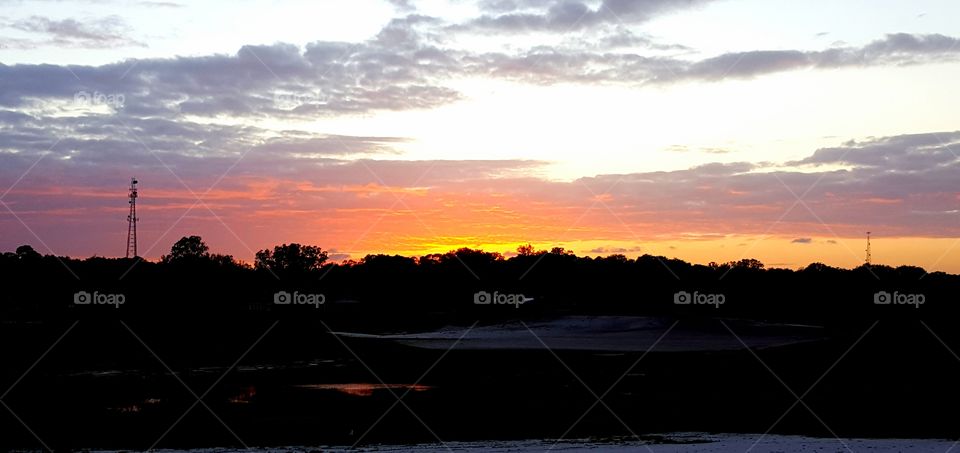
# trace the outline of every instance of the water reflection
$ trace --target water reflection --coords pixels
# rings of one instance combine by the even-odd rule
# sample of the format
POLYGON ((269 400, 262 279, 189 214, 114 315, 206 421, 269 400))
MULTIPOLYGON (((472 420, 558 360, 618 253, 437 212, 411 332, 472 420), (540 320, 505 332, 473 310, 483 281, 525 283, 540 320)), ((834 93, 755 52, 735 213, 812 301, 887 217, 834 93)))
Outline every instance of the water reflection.
POLYGON ((396 384, 352 383, 341 383, 337 384, 316 384, 298 385, 295 387, 316 390, 332 390, 353 396, 367 397, 373 395, 374 391, 379 390, 396 389, 420 392, 430 390, 434 387, 417 384, 396 384))
POLYGON ((241 389, 240 393, 232 397, 228 398, 228 402, 234 404, 249 404, 254 396, 256 396, 256 388, 253 386, 248 386, 241 389))

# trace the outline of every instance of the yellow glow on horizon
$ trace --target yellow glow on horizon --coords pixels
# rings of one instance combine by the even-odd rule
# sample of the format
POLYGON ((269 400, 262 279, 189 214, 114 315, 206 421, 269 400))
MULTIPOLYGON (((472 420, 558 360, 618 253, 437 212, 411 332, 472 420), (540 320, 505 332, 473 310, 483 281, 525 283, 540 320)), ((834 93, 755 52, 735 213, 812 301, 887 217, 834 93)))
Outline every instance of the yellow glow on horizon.
MULTIPOLYGON (((618 241, 573 241, 553 243, 538 241, 530 241, 536 250, 548 250, 554 247, 563 247, 579 256, 607 256, 619 253, 632 259, 645 254, 679 259, 695 264, 722 263, 751 258, 760 260, 769 268, 799 269, 817 261, 834 267, 853 268, 865 263, 865 238, 812 237, 809 243, 797 243, 790 237, 748 236, 731 235, 720 239, 666 239, 654 242, 618 241), (601 253, 592 250, 605 249, 601 253)), ((873 237, 872 242, 873 264, 878 265, 900 266, 905 265, 922 267, 930 272, 939 271, 960 274, 960 238, 927 238, 905 237, 893 238, 873 237)), ((500 253, 508 257, 514 255, 518 246, 529 243, 521 241, 487 242, 473 238, 446 237, 400 249, 388 250, 371 250, 354 253, 352 257, 358 259, 368 254, 383 254, 407 256, 420 256, 436 253, 441 254, 464 247, 500 253)))

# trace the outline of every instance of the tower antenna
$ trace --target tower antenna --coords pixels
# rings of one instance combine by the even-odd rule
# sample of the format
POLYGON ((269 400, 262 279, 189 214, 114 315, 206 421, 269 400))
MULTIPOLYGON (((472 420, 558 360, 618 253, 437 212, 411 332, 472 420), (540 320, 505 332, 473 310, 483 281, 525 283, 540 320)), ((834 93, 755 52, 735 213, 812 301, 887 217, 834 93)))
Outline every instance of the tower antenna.
POLYGON ((126 252, 126 258, 134 258, 138 257, 137 244, 137 236, 136 225, 139 219, 136 213, 136 200, 138 196, 138 191, 137 186, 138 182, 136 178, 131 178, 131 181, 129 191, 129 204, 128 227, 127 245, 126 252))
POLYGON ((866 232, 867 236, 867 240, 866 253, 865 263, 867 266, 871 266, 872 264, 871 247, 870 238, 871 232, 867 231, 869 232, 866 232))

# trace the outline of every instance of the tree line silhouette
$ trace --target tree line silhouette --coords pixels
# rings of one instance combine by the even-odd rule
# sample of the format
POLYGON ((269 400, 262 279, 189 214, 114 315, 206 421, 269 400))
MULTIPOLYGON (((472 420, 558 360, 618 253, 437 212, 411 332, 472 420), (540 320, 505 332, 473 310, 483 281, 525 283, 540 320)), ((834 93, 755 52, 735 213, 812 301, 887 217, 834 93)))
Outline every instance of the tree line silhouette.
POLYGON ((619 253, 603 257, 582 257, 560 247, 540 251, 529 245, 520 246, 514 256, 466 248, 416 257, 377 254, 338 263, 331 263, 328 252, 317 246, 292 243, 258 251, 252 264, 237 260, 233 256, 213 253, 199 235, 180 238, 158 262, 137 259, 93 257, 81 259, 40 254, 27 244, 0 256, 0 272, 6 280, 0 312, 7 315, 38 316, 134 315, 139 314, 182 316, 270 315, 274 316, 383 317, 390 320, 512 317, 551 313, 616 314, 660 314, 715 317, 721 316, 825 321, 858 318, 938 316, 957 312, 954 302, 960 288, 960 276, 909 266, 864 265, 848 270, 816 262, 799 269, 768 268, 756 259, 701 265, 661 256, 644 255, 633 259, 619 253), (78 306, 72 298, 79 291, 125 295, 124 306, 78 306), (522 295, 533 300, 520 306, 477 305, 473 296, 480 291, 522 295), (278 305, 273 296, 279 292, 324 295, 324 306, 278 305), (680 292, 724 295, 724 305, 677 304, 674 296, 680 292), (877 304, 877 293, 923 295, 923 305, 877 304))
MULTIPOLYGON (((158 260, 92 257, 83 259, 42 255, 28 245, 0 255, 0 315, 2 348, 0 379, 14 383, 57 337, 70 333, 6 401, 35 426, 72 449, 92 446, 127 448, 154 436, 157 423, 176 419, 194 401, 140 343, 140 338, 194 388, 208 388, 219 374, 204 372, 212 365, 228 366, 260 337, 244 364, 271 364, 229 374, 207 401, 253 445, 352 443, 352 432, 368 428, 393 400, 361 399, 296 390, 304 382, 371 382, 367 364, 388 382, 416 382, 447 352, 404 349, 390 343, 343 340, 329 331, 393 332, 566 315, 629 315, 674 317, 680 325, 725 333, 720 321, 735 318, 818 325, 824 340, 768 350, 692 353, 596 354, 559 351, 567 368, 547 351, 453 351, 428 378, 437 390, 407 397, 445 439, 555 437, 595 401, 580 383, 603 390, 643 359, 634 376, 624 381, 608 403, 631 426, 651 432, 761 432, 797 398, 782 386, 817 390, 803 400, 818 412, 812 416, 796 410, 776 428, 779 433, 824 435, 821 416, 842 436, 956 437, 956 423, 929 406, 935 402, 949 411, 960 399, 954 351, 960 340, 955 324, 960 276, 913 267, 863 266, 847 270, 816 263, 797 269, 769 268, 756 259, 700 265, 660 256, 580 257, 560 247, 540 251, 526 244, 511 256, 466 248, 416 257, 369 255, 354 261, 331 263, 330 252, 314 245, 283 244, 257 252, 253 264, 212 252, 199 236, 185 236, 158 260), (522 294, 534 300, 520 305, 475 304, 476 293, 522 294), (924 295, 925 303, 919 306, 875 303, 878 292, 924 295), (123 305, 76 304, 77 292, 124 295, 123 305), (723 305, 676 304, 677 292, 724 295, 723 305), (280 292, 325 296, 322 306, 275 303, 280 292), (258 399, 246 405, 228 401, 254 385, 258 399), (117 414, 104 408, 143 403, 142 414, 117 414), (88 371, 123 370, 95 378, 88 371), (504 420, 491 434, 489 420, 504 420)), ((218 438, 219 426, 188 418, 170 441, 175 447, 220 446, 234 439, 218 438)), ((581 422, 577 436, 621 435, 620 426, 600 411, 581 422)), ((0 446, 30 447, 35 439, 10 417, 0 420, 0 428, 17 434, 0 437, 0 446)), ((424 441, 416 423, 375 430, 383 441, 424 441)))

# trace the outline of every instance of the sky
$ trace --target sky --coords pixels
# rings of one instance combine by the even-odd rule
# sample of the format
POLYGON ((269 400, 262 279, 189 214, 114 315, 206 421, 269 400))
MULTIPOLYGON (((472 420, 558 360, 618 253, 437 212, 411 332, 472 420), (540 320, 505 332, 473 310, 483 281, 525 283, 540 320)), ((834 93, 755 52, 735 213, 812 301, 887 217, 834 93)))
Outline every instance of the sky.
POLYGON ((234 1, 0 0, 0 251, 31 243, 39 252, 73 256, 123 256, 126 244, 127 186, 131 177, 139 179, 139 251, 144 258, 157 259, 181 236, 200 234, 213 250, 250 262, 257 250, 291 242, 320 245, 337 261, 379 252, 415 256, 468 246, 508 254, 520 244, 564 247, 584 256, 659 254, 700 263, 756 258, 771 266, 797 268, 815 261, 848 268, 863 263, 866 231, 872 231, 874 262, 960 273, 960 83, 960 3, 953 1, 827 0, 478 0, 234 1))

